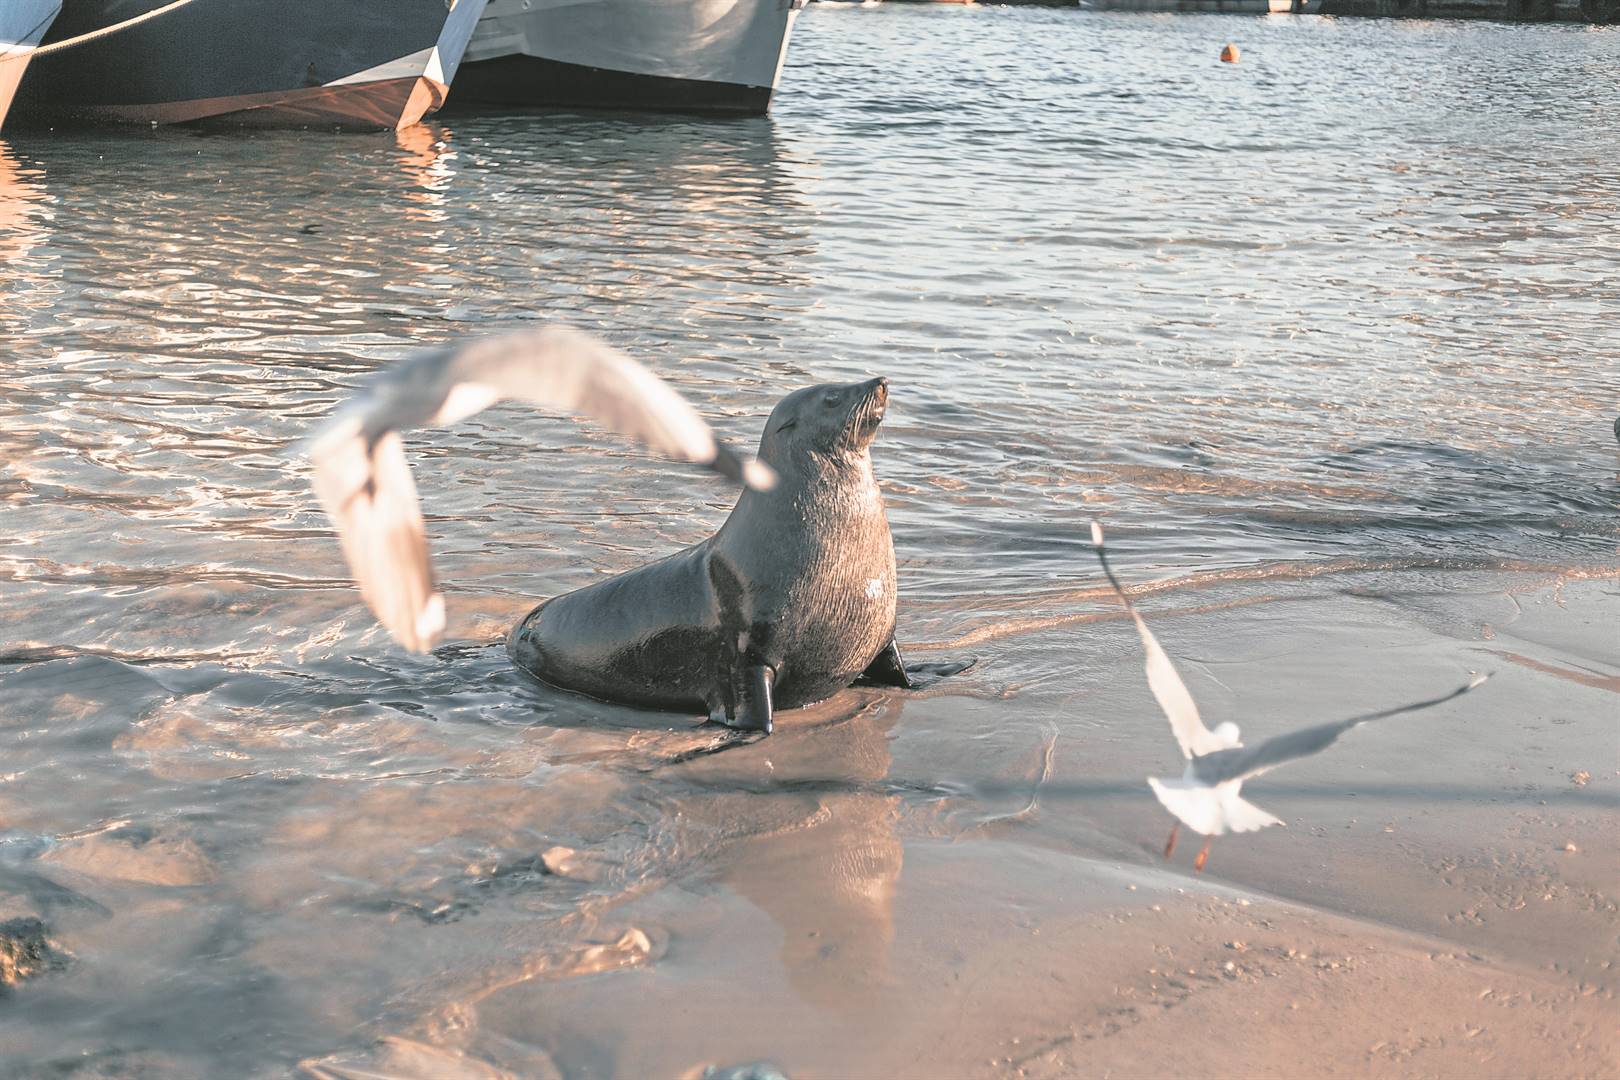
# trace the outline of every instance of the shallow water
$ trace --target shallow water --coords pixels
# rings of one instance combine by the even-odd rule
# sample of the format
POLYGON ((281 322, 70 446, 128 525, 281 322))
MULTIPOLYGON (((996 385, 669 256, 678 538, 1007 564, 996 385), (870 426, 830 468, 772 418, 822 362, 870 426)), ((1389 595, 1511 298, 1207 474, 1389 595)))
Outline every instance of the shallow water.
MULTIPOLYGON (((1457 681, 1457 656, 1401 636, 1507 624, 1522 589, 1616 573, 1620 265, 1619 33, 1581 28, 894 7, 808 11, 771 119, 723 122, 620 116, 465 117, 392 136, 168 131, 33 135, 0 145, 0 606, 7 622, 0 679, 0 914, 43 914, 77 961, 4 1005, 0 1033, 17 1068, 266 1076, 403 1031, 437 1048, 484 1013, 479 1056, 524 1073, 670 1072, 698 1061, 620 1055, 625 1040, 499 1005, 501 988, 563 986, 573 975, 627 965, 697 985, 706 975, 673 931, 720 890, 772 915, 793 997, 846 1020, 881 999, 905 851, 929 839, 1002 834, 1039 815, 1037 788, 1081 816, 1037 834, 1044 848, 1141 864, 1159 838, 1139 777, 1170 765, 1132 650, 1101 593, 1085 523, 1105 517, 1121 571, 1192 616, 1190 664, 1220 704, 1289 676, 1334 678, 1325 649, 1388 646, 1401 679, 1373 667, 1346 698, 1371 707, 1457 681), (764 745, 745 747, 685 720, 596 705, 523 683, 491 642, 532 602, 703 537, 731 505, 727 490, 564 420, 506 408, 413 440, 415 466, 459 645, 414 659, 377 632, 350 586, 294 445, 363 375, 411 347, 553 317, 588 325, 655 365, 737 442, 752 442, 777 397, 808 382, 889 375, 894 404, 875 451, 901 562, 901 641, 981 659, 974 673, 916 696, 854 691, 801 714, 764 745), (1359 644, 1286 608, 1347 597, 1369 612, 1359 644), (789 930, 822 919, 842 944, 802 950, 789 930), (578 849, 583 868, 551 874, 538 857, 555 844, 578 849), (1087 743, 1067 779, 1053 737, 1087 743), (1225 39, 1244 45, 1241 66, 1211 62, 1225 39), (1478 597, 1479 618, 1427 597, 1478 597), (621 939, 627 903, 647 937, 621 939)), ((1613 709, 1614 638, 1603 617, 1537 639, 1598 707, 1613 709)), ((1420 809, 1499 792, 1403 775, 1385 797, 1420 809)), ((1335 773, 1277 789, 1334 816, 1335 773)), ((1434 751, 1413 735, 1394 765, 1434 751)), ((1613 781, 1582 794, 1613 810, 1613 781)))

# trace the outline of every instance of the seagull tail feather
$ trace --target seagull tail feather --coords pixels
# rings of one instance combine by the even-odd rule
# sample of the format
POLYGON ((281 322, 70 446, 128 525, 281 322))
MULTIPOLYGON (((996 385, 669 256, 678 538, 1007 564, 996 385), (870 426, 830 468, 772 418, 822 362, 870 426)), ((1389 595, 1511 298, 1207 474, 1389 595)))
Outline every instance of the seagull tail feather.
POLYGON ((1191 830, 1206 836, 1224 835, 1228 833, 1253 831, 1285 823, 1280 819, 1240 797, 1235 791, 1181 780, 1164 780, 1149 778, 1148 782, 1155 795, 1168 811, 1191 830))
POLYGON ((1221 799, 1227 830, 1237 833, 1254 831, 1276 825, 1285 825, 1282 820, 1235 794, 1230 794, 1221 799))
POLYGON ((1149 777, 1148 782, 1158 800, 1168 811, 1191 830, 1205 836, 1222 834, 1226 831, 1223 819, 1221 802, 1214 788, 1201 785, 1190 785, 1178 780, 1163 780, 1149 777))

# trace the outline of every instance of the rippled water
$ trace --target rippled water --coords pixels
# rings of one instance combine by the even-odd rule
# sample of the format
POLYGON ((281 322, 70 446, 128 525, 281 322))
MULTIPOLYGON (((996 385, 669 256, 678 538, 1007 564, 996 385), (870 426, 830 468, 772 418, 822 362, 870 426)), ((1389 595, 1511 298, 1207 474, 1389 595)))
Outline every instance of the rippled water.
MULTIPOLYGON (((693 878, 720 845, 815 818, 815 798, 749 790, 747 767, 676 766, 724 741, 683 721, 593 705, 521 683, 491 643, 531 602, 702 537, 725 516, 729 492, 563 420, 506 408, 413 440, 424 504, 462 647, 409 659, 377 633, 349 585, 293 444, 368 372, 411 347, 555 317, 593 327, 671 377, 730 438, 751 443, 777 397, 808 382, 889 375, 894 405, 875 452, 901 559, 901 641, 977 653, 980 671, 941 691, 962 701, 936 717, 914 700, 905 719, 947 781, 985 751, 1016 758, 1082 685, 1080 628, 1033 647, 1022 634, 1075 626, 1102 609, 1084 523, 1104 514, 1132 579, 1203 585, 1253 581, 1316 596, 1349 571, 1369 589, 1402 589, 1440 571, 1602 574, 1616 567, 1620 313, 1620 33, 1570 27, 1106 15, 1043 9, 924 9, 895 6, 807 12, 771 119, 737 121, 567 115, 468 117, 391 136, 159 131, 39 134, 0 145, 0 598, 7 654, 0 672, 0 896, 61 926, 77 965, 6 1008, 18 1061, 203 1075, 288 1068, 519 981, 617 963, 592 907, 693 878), (591 852, 609 868, 560 885, 535 860, 552 843, 591 852), (1223 40, 1243 43, 1241 66, 1211 62, 1223 40)), ((895 699, 852 692, 810 714, 843 735, 771 740, 778 760, 841 776, 852 849, 892 885, 900 858, 894 823, 933 803, 888 776, 895 699)), ((572 1071, 612 1071, 610 1051, 572 1048, 572 1071)), ((835 995, 843 969, 799 987, 807 1001, 835 995)), ((866 900, 833 890, 857 927, 866 900)))

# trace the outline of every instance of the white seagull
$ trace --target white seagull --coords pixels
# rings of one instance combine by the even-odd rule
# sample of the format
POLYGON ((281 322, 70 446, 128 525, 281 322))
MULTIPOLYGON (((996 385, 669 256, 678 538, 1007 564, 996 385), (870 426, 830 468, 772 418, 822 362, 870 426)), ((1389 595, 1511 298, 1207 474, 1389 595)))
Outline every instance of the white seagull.
POLYGON ((1455 690, 1438 698, 1303 728, 1245 748, 1236 725, 1225 721, 1211 731, 1203 724, 1192 696, 1108 565, 1101 526, 1093 521, 1090 533, 1105 575, 1135 623, 1146 654, 1146 673, 1151 691, 1167 717, 1188 763, 1181 778, 1172 780, 1147 779, 1157 798, 1176 818, 1163 855, 1172 856, 1181 823, 1207 838, 1193 863, 1196 871, 1203 871, 1213 837, 1232 832, 1246 832, 1286 823, 1239 796, 1244 781, 1288 762, 1308 757, 1325 750, 1347 731, 1363 723, 1431 707, 1461 696, 1485 682, 1491 675, 1481 675, 1455 690))
POLYGON ((363 597, 379 620, 405 648, 424 653, 438 642, 446 623, 444 602, 434 585, 423 521, 399 431, 413 426, 454 424, 506 398, 577 412, 676 459, 699 463, 749 487, 768 490, 777 478, 766 464, 721 445, 704 419, 669 384, 627 356, 591 335, 563 325, 488 338, 467 345, 428 351, 387 370, 337 412, 307 444, 314 466, 313 489, 336 525, 344 555, 363 597))

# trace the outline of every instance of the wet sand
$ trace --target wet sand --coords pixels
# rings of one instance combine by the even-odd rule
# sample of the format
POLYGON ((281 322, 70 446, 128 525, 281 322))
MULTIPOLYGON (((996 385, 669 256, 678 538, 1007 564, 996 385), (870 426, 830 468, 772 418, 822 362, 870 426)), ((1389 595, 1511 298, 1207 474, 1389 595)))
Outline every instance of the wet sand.
POLYGON ((1207 874, 1156 857, 1168 822, 1137 776, 1175 768, 1175 749, 1138 676, 1132 640, 1116 620, 1090 629, 1090 650, 1072 655, 1087 690, 1053 714, 1050 752, 997 739, 993 663, 965 697, 950 689, 915 700, 868 694, 853 716, 834 705, 789 719, 770 741, 667 767, 704 791, 682 801, 682 828, 705 838, 705 852, 591 913, 585 937, 607 942, 637 930, 656 943, 653 955, 624 954, 625 971, 585 978, 513 974, 445 1002, 404 1033, 495 1061, 514 1045, 545 1048, 559 1075, 675 1075, 695 1066, 769 1060, 793 1076, 1610 1076, 1620 1067, 1615 991, 1620 988, 1620 857, 1617 853, 1616 669, 1605 658, 1620 607, 1613 577, 1549 587, 1476 579, 1406 597, 1341 596, 1155 620, 1187 655, 1208 716, 1242 719, 1254 733, 1423 694, 1465 670, 1497 670, 1489 689, 1453 707, 1360 729, 1328 754, 1251 784, 1252 798, 1288 819, 1290 827, 1217 842, 1207 874), (981 732, 992 777, 941 785, 963 753, 933 733, 948 730, 981 732))
MULTIPOLYGON (((1620 674, 1608 657, 1620 602, 1615 576, 1409 575, 1405 590, 1353 573, 1302 596, 1299 585, 1183 583, 1152 591, 1144 606, 1211 721, 1238 719, 1254 739, 1291 724, 1424 696, 1474 670, 1498 672, 1486 688, 1451 706, 1359 728, 1326 754, 1251 782, 1245 793, 1290 825, 1216 842, 1206 874, 1192 874, 1190 842, 1167 864, 1159 855, 1169 823, 1141 778, 1179 770, 1177 750, 1144 685, 1135 636, 1105 601, 1080 623, 978 637, 976 671, 915 695, 860 689, 785 717, 775 736, 757 742, 605 705, 571 725, 470 726, 324 709, 303 736, 350 742, 372 771, 288 786, 265 834, 228 836, 200 805, 156 828, 125 822, 17 850, 31 823, 26 782, 9 792, 3 917, 41 915, 73 962, 8 999, 8 1056, 97 1075, 278 1075, 298 1062, 314 1076, 674 1076, 765 1060, 792 1076, 1492 1075, 1611 1076, 1620 1064, 1615 995, 1620 983, 1620 858, 1612 839, 1620 803, 1615 737, 1620 674), (1007 685, 1002 672, 1063 670, 1061 684, 1007 685), (85 1032, 75 1001, 114 1010, 85 1032)), ((185 785, 262 769, 292 734, 232 725, 207 694, 171 692, 109 746, 125 774, 185 785)), ((36 739, 131 683, 85 676, 78 695, 55 697, 36 739)), ((507 678, 486 647, 441 656, 472 685, 507 678)), ((199 678, 179 666, 151 672, 156 683, 199 678)), ((14 668, 6 683, 15 707, 27 671, 14 668)), ((6 709, 14 737, 26 714, 6 709)))

